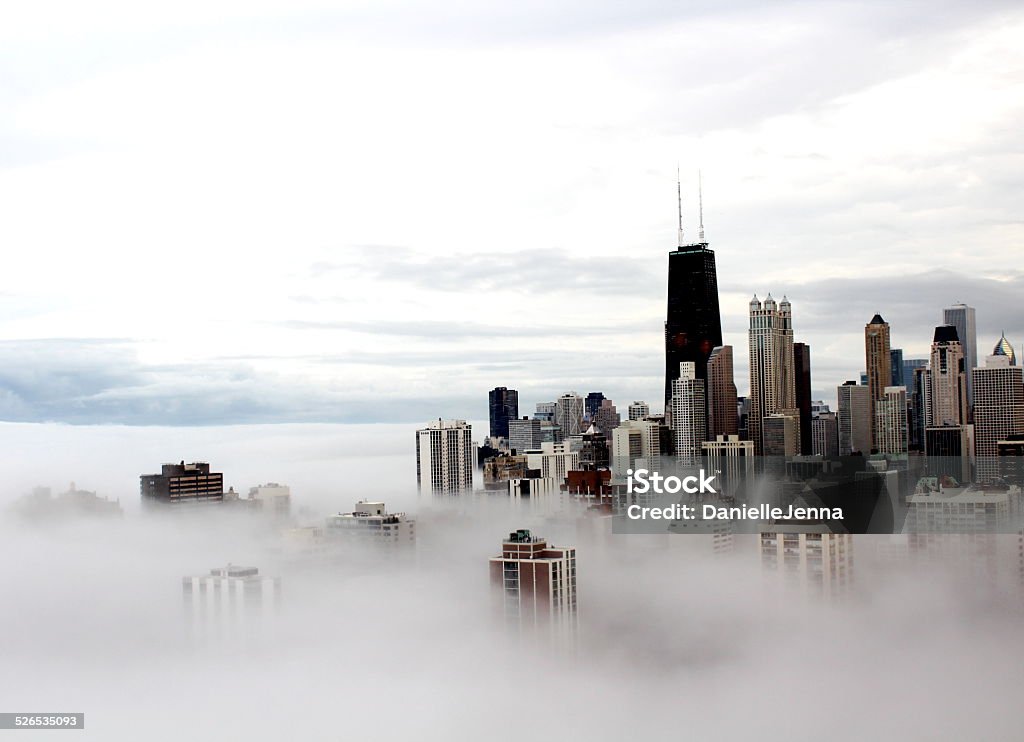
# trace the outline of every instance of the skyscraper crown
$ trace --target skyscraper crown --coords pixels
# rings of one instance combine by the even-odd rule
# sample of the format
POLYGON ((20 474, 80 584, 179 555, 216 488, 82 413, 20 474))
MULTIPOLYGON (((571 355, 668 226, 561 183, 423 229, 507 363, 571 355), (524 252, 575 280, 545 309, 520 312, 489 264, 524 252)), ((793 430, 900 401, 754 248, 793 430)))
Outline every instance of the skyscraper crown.
POLYGON ((935 328, 933 343, 938 343, 959 342, 960 340, 958 335, 957 328, 953 325, 940 325, 935 328))
POLYGON ((1016 361, 1015 352, 1011 344, 1005 336, 1003 332, 1000 339, 997 343, 993 351, 992 355, 1004 356, 1008 357, 1011 365, 1016 365, 1016 361))

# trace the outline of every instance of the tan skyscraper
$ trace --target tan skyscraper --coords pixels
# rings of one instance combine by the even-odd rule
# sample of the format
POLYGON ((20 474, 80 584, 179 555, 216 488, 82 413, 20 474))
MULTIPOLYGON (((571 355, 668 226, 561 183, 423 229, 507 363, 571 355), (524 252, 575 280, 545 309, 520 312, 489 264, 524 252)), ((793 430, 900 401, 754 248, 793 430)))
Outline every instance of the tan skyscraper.
POLYGON ((734 382, 733 365, 733 346, 726 345, 714 348, 708 361, 708 440, 716 440, 718 436, 729 436, 738 434, 737 403, 737 390, 734 382))
POLYGON ((874 427, 875 433, 874 447, 878 453, 894 456, 905 456, 908 452, 908 422, 906 398, 906 389, 901 386, 886 386, 883 391, 883 397, 875 402, 875 423, 874 427))
POLYGON ((872 421, 872 448, 878 450, 883 433, 878 427, 880 419, 876 414, 878 403, 884 399, 886 387, 892 384, 890 345, 890 328, 880 314, 876 314, 865 327, 865 348, 867 383, 869 394, 869 414, 872 421))
POLYGON ((929 398, 931 414, 929 424, 933 427, 958 426, 967 422, 965 377, 963 366, 963 349, 959 340, 956 327, 951 325, 941 325, 935 328, 930 360, 930 391, 929 398))
POLYGON ((764 454, 763 427, 762 420, 769 415, 784 413, 796 415, 796 402, 791 305, 785 297, 777 304, 770 294, 762 304, 755 295, 749 305, 749 348, 750 360, 751 406, 748 420, 749 436, 754 443, 756 454, 764 454))

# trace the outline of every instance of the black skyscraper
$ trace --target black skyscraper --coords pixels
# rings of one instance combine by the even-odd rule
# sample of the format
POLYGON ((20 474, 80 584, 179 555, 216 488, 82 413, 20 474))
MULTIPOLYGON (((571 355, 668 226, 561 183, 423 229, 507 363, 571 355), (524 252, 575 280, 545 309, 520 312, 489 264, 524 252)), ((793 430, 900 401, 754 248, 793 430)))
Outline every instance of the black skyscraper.
POLYGON ((811 455, 813 451, 812 436, 810 351, 809 346, 803 343, 793 343, 796 404, 799 414, 801 450, 802 455, 811 455))
POLYGON ((669 253, 667 312, 665 326, 665 401, 667 409, 671 393, 671 384, 679 375, 681 362, 695 363, 696 377, 707 382, 707 370, 708 360, 714 347, 723 345, 718 297, 715 255, 706 242, 683 246, 669 253))
POLYGON ((604 394, 601 392, 590 392, 585 399, 585 409, 588 420, 593 421, 595 415, 597 411, 601 407, 601 403, 606 399, 604 394))
POLYGON ((518 419, 518 394, 516 390, 503 387, 497 387, 489 392, 489 410, 490 436, 508 438, 509 434, 509 419, 518 419))

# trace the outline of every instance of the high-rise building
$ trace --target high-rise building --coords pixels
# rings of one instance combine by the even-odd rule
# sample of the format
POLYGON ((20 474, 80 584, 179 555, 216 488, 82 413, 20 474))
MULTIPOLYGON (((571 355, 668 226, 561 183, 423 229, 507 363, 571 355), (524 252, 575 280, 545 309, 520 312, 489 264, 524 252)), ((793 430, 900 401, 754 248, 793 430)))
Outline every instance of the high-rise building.
POLYGON ((969 425, 947 426, 928 427, 925 431, 925 450, 928 470, 931 475, 936 477, 949 476, 962 483, 973 481, 972 472, 974 441, 973 436, 973 426, 969 425))
POLYGON ((250 488, 249 493, 249 499, 258 503, 258 507, 278 515, 288 515, 290 511, 291 497, 290 488, 286 485, 282 485, 275 482, 271 482, 250 488))
POLYGON ((931 389, 930 370, 925 365, 913 367, 911 375, 910 424, 910 449, 917 451, 924 451, 925 445, 925 429, 930 425, 931 415, 930 399, 931 389))
POLYGON ((838 422, 836 412, 820 412, 812 418, 812 454, 828 459, 839 457, 838 422))
POLYGON ((578 625, 578 616, 575 548, 549 546, 545 539, 532 536, 529 530, 521 529, 511 533, 503 542, 501 555, 489 560, 490 582, 501 598, 506 626, 525 634, 544 636, 563 646, 573 643, 578 625))
POLYGON ((535 406, 534 418, 542 421, 553 422, 555 414, 556 404, 555 402, 538 402, 535 406))
POLYGON ((497 387, 489 392, 489 424, 490 436, 495 438, 499 437, 507 439, 509 435, 509 421, 518 418, 518 394, 516 390, 503 387, 497 387))
POLYGON ((563 438, 578 435, 584 430, 583 423, 585 412, 584 398, 574 392, 569 392, 559 397, 555 404, 555 423, 560 426, 563 438))
POLYGON ((529 450, 539 449, 543 441, 542 428, 542 421, 535 418, 522 417, 524 418, 510 420, 508 425, 509 431, 508 439, 510 449, 521 454, 529 450))
POLYGON ((658 470, 661 463, 663 424, 656 420, 633 420, 624 422, 612 432, 612 465, 619 477, 625 477, 627 469, 639 466, 638 460, 642 460, 643 465, 650 469, 658 470))
POLYGON ((713 349, 708 362, 708 383, 706 389, 708 396, 707 402, 708 416, 707 437, 712 440, 720 436, 738 435, 737 391, 734 379, 733 346, 725 345, 713 349))
POLYGON ((405 513, 388 513, 384 502, 361 500, 356 503, 352 512, 338 513, 327 517, 325 533, 333 539, 384 545, 389 547, 402 546, 414 546, 416 538, 415 520, 407 517, 405 513))
POLYGON ((799 419, 797 414, 791 412, 787 413, 775 413, 765 416, 762 421, 763 456, 794 456, 800 454, 799 419))
POLYGON ((754 296, 749 305, 749 340, 751 407, 748 423, 750 438, 754 443, 756 452, 763 453, 764 448, 762 421, 767 416, 782 412, 789 413, 795 410, 796 402, 791 305, 785 297, 777 304, 769 293, 763 304, 754 296))
POLYGON ((613 430, 619 426, 621 421, 620 417, 612 400, 604 399, 594 415, 593 421, 598 430, 610 438, 613 430))
MULTIPOLYGON (((702 217, 699 242, 687 245, 683 235, 681 200, 680 196, 679 207, 678 248, 669 254, 666 321, 665 326, 665 372, 664 395, 665 410, 669 407, 672 381, 678 377, 681 362, 694 362, 696 377, 707 383, 708 360, 714 348, 722 345, 722 336, 715 255, 704 239, 702 217)), ((682 192, 677 182, 677 191, 682 192)))
POLYGON ((977 472, 981 481, 991 480, 999 476, 998 453, 998 443, 1019 434, 1024 434, 1024 368, 1010 365, 1010 357, 1005 354, 987 356, 985 367, 972 369, 974 396, 974 437, 977 472))
POLYGON ((606 399, 605 395, 601 392, 589 392, 585 399, 585 412, 587 420, 592 422, 598 410, 606 399))
POLYGON ((903 350, 900 348, 890 348, 891 381, 889 385, 894 386, 902 386, 906 387, 908 383, 905 377, 905 368, 903 356, 903 350))
POLYGON ((702 444, 706 438, 706 417, 705 382, 697 377, 694 362, 682 362, 678 378, 672 381, 671 414, 671 426, 675 443, 675 454, 681 464, 694 465, 700 462, 702 444))
POLYGON ((902 456, 908 454, 908 426, 906 396, 906 389, 902 386, 887 386, 881 399, 877 400, 875 404, 875 422, 874 429, 876 433, 875 446, 878 453, 894 456, 902 456))
POLYGON ((417 483, 420 492, 425 490, 437 494, 453 494, 473 489, 473 449, 471 425, 462 420, 445 421, 440 419, 423 429, 418 430, 416 434, 417 483))
POLYGON ((799 413, 800 454, 810 455, 812 451, 812 433, 811 429, 812 407, 810 347, 803 343, 794 343, 793 348, 796 409, 799 413))
POLYGON ((707 457, 707 470, 723 472, 727 481, 739 475, 751 474, 754 470, 754 450, 752 442, 741 440, 738 435, 719 435, 712 441, 705 441, 702 446, 703 455, 707 457))
POLYGON ((871 450, 877 449, 880 433, 877 429, 878 418, 876 412, 878 402, 883 399, 886 387, 892 386, 892 375, 890 337, 890 327, 879 314, 875 314, 871 320, 865 327, 865 349, 866 369, 869 394, 869 416, 872 422, 871 450))
POLYGON ((871 440, 871 425, 869 391, 866 386, 856 384, 854 381, 848 381, 837 388, 838 400, 838 411, 837 415, 839 456, 848 456, 855 453, 867 456, 870 452, 871 440))
POLYGON ((555 443, 549 442, 543 442, 539 451, 526 451, 527 467, 532 470, 537 470, 541 472, 541 477, 553 479, 560 483, 564 480, 568 472, 579 468, 580 453, 572 450, 568 442, 555 443))
POLYGON ((174 504, 224 501, 223 473, 210 472, 210 464, 203 462, 194 462, 186 465, 183 460, 178 464, 163 464, 160 474, 141 475, 140 480, 140 492, 144 503, 156 502, 174 504))
POLYGON ((967 400, 966 396, 963 347, 960 343, 956 327, 951 325, 936 326, 932 346, 929 371, 930 385, 929 403, 931 414, 929 423, 932 427, 949 426, 956 426, 967 423, 967 400))
POLYGON ((186 616, 190 624, 190 630, 207 638, 229 639, 233 637, 248 638, 244 632, 251 627, 266 627, 267 619, 274 616, 279 608, 281 596, 280 579, 261 576, 257 567, 245 567, 229 564, 225 567, 211 569, 207 575, 184 577, 182 582, 186 616))
POLYGON ((963 424, 971 422, 970 414, 974 404, 974 395, 970 370, 978 366, 975 309, 962 303, 958 303, 944 309, 943 316, 944 324, 956 327, 958 337, 962 350, 963 363, 965 375, 965 393, 964 408, 967 413, 962 420, 963 424))
MULTIPOLYGON (((633 401, 628 408, 628 418, 630 421, 643 420, 650 416, 650 407, 645 401, 633 401)), ((676 372, 678 375, 678 368, 676 372)))
POLYGON ((851 587, 853 575, 853 543, 851 534, 828 533, 821 524, 807 521, 778 520, 762 526, 760 534, 760 551, 763 568, 782 577, 795 589, 811 597, 831 598, 845 594, 851 587))

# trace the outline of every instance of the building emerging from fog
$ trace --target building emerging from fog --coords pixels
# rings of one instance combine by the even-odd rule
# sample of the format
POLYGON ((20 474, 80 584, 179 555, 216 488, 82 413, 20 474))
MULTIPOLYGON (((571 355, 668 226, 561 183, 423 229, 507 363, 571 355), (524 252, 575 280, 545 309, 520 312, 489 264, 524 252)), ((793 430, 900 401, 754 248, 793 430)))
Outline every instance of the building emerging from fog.
POLYGON ((445 421, 440 418, 434 423, 416 432, 417 485, 421 492, 428 491, 437 494, 455 494, 473 489, 473 450, 471 425, 462 420, 445 421))
POLYGON ((258 507, 266 512, 276 515, 286 516, 290 513, 291 497, 290 488, 286 485, 282 485, 275 482, 271 482, 250 488, 249 493, 249 499, 257 503, 258 507))
POLYGON ((334 539, 347 539, 391 546, 414 546, 416 537, 415 520, 406 517, 405 513, 388 513, 384 502, 374 502, 362 500, 356 503, 352 512, 335 514, 327 517, 325 525, 325 536, 334 539))
POLYGON ((245 567, 229 564, 225 567, 212 569, 207 575, 187 577, 183 578, 183 594, 187 619, 193 631, 221 636, 227 635, 257 626, 265 617, 275 614, 280 604, 280 580, 259 575, 257 567, 245 567))
POLYGON ((219 502, 224 500, 223 473, 211 472, 209 463, 195 462, 187 464, 182 461, 178 464, 164 464, 160 474, 141 475, 140 480, 140 490, 143 502, 154 502, 176 504, 206 502, 219 502))
POLYGON ((562 646, 573 642, 578 625, 576 578, 576 557, 574 548, 549 547, 545 539, 532 536, 529 530, 513 531, 502 543, 502 554, 489 560, 491 585, 500 593, 506 624, 524 634, 546 635, 562 646))
POLYGON ((831 533, 819 522, 791 520, 778 520, 763 526, 760 533, 760 554, 763 568, 781 577, 790 585, 810 596, 829 598, 845 594, 851 586, 853 566, 853 548, 852 535, 831 533))

